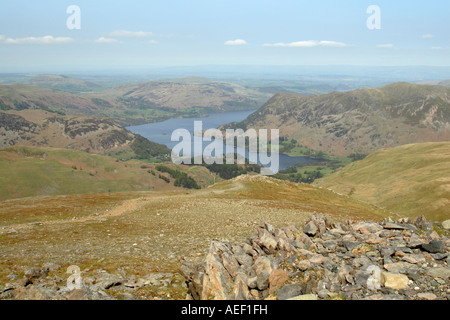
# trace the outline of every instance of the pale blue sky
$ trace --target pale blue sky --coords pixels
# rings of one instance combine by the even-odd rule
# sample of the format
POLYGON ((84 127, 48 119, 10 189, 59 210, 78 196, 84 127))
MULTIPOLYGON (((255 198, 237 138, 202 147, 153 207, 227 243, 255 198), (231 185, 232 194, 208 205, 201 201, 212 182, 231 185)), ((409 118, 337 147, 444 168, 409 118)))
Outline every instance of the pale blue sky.
POLYGON ((215 64, 246 65, 361 65, 369 66, 416 65, 450 66, 450 2, 441 0, 415 1, 393 0, 320 0, 316 1, 286 0, 149 0, 116 1, 110 0, 18 0, 12 1, 0 0, 0 72, 24 71, 87 70, 134 69, 162 66, 185 66, 215 64), (69 5, 78 5, 81 10, 81 30, 69 30, 65 24, 69 15, 65 12, 69 5), (370 15, 366 11, 370 5, 378 5, 381 10, 381 30, 369 30, 365 24, 370 15))

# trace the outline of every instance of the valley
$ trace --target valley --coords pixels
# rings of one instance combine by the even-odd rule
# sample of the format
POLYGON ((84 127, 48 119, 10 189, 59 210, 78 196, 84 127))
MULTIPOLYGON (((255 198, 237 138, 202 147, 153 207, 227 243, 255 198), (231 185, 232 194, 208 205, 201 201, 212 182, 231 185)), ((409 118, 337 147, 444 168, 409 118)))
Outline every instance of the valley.
MULTIPOLYGON (((445 266, 448 249, 449 186, 449 92, 444 86, 395 83, 384 87, 304 96, 296 93, 276 93, 265 100, 255 88, 249 89, 236 84, 213 82, 204 78, 192 77, 144 82, 111 88, 94 86, 88 91, 89 82, 75 81, 65 77, 46 75, 24 84, 0 85, 0 253, 0 299, 183 299, 196 296, 193 286, 196 264, 210 263, 214 243, 245 242, 262 226, 276 238, 289 230, 296 230, 289 241, 297 246, 293 254, 264 249, 271 237, 254 238, 259 244, 254 250, 280 267, 290 269, 282 261, 293 261, 302 267, 309 262, 303 254, 313 255, 321 277, 326 267, 316 255, 334 253, 334 234, 306 235, 315 217, 327 217, 327 231, 346 233, 342 251, 356 259, 379 259, 374 246, 388 238, 393 225, 397 239, 411 239, 403 224, 413 219, 424 229, 418 236, 425 245, 432 239, 444 245, 444 253, 431 257, 445 266), (302 160, 272 177, 259 176, 257 166, 173 165, 165 133, 170 127, 164 122, 154 124, 161 127, 157 142, 146 139, 146 126, 123 127, 174 118, 237 110, 252 110, 262 106, 242 121, 223 125, 219 128, 280 128, 282 153, 302 160), (74 265, 80 268, 85 287, 79 291, 66 292, 67 267, 74 265), (344 225, 350 228, 364 224, 363 235, 336 230, 344 225), (348 243, 368 240, 355 249, 348 243), (313 241, 317 252, 306 251, 313 241)), ((282 290, 276 293, 258 289, 252 293, 255 298, 282 299, 282 290)), ((322 299, 342 299, 346 294, 343 285, 338 293, 321 294, 322 299)), ((368 295, 364 286, 349 292, 348 299, 368 295)), ((423 291, 445 299, 423 279, 423 291)), ((294 269, 289 275, 289 286, 308 279, 294 276, 294 269)), ((384 298, 405 296, 390 291, 382 294, 384 298)), ((226 123, 226 113, 217 113, 217 122, 226 123)), ((312 287, 305 290, 319 296, 317 289, 312 287)), ((413 247, 417 258, 423 254, 413 247)), ((345 279, 353 279, 355 270, 345 279)))

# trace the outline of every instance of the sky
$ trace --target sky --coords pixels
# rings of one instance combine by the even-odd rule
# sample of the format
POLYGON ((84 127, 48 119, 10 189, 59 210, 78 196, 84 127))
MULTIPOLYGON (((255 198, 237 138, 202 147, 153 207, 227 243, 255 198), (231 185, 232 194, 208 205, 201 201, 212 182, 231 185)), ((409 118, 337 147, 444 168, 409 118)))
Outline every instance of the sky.
POLYGON ((155 67, 217 65, 326 66, 331 65, 377 66, 450 66, 450 1, 436 0, 419 1, 415 0, 339 0, 275 0, 96 0, 18 0, 12 1, 0 0, 0 72, 51 72, 57 70, 135 70, 155 67))

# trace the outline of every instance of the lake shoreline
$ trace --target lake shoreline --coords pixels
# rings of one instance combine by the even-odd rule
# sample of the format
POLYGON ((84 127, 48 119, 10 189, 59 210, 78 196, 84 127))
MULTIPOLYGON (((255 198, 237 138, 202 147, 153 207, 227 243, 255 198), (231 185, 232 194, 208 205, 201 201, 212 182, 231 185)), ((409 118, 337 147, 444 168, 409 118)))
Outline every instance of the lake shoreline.
MULTIPOLYGON (((164 121, 148 123, 140 125, 126 127, 126 129, 132 132, 132 133, 141 135, 149 140, 157 143, 166 145, 170 149, 172 149, 180 142, 171 140, 171 136, 174 131, 178 129, 184 129, 190 131, 192 138, 194 135, 194 121, 203 121, 203 129, 215 129, 225 124, 236 122, 240 122, 256 111, 257 110, 250 110, 246 111, 232 111, 220 113, 213 113, 206 117, 184 118, 172 118, 164 121)), ((280 153, 279 156, 279 170, 283 170, 293 166, 300 165, 301 163, 325 161, 322 159, 317 159, 306 156, 291 156, 280 153)), ((248 149, 238 150, 236 146, 234 146, 234 151, 244 155, 247 158, 248 149)), ((204 145, 201 149, 204 150, 204 145)))

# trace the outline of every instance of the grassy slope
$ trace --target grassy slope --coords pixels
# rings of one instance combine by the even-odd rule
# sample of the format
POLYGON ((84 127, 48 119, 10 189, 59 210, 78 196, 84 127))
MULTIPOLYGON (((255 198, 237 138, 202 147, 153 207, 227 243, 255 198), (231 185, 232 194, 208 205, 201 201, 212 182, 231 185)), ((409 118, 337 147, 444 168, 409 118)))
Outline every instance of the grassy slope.
POLYGON ((450 142, 442 143, 427 143, 406 145, 389 149, 383 149, 370 155, 364 160, 353 163, 342 169, 320 180, 316 181, 314 185, 325 187, 350 196, 355 199, 369 202, 388 209, 401 215, 413 217, 423 214, 429 219, 444 220, 450 218, 450 142))
MULTIPOLYGON (((11 147, 0 151, 0 200, 33 196, 112 192, 152 190, 171 190, 176 189, 172 183, 167 183, 148 172, 156 165, 136 160, 121 162, 113 158, 101 155, 95 155, 73 150, 48 148, 20 147, 11 147)), ((209 185, 214 181, 214 177, 210 174, 206 168, 198 168, 192 171, 189 167, 181 166, 177 168, 190 174, 202 187, 209 185)))

